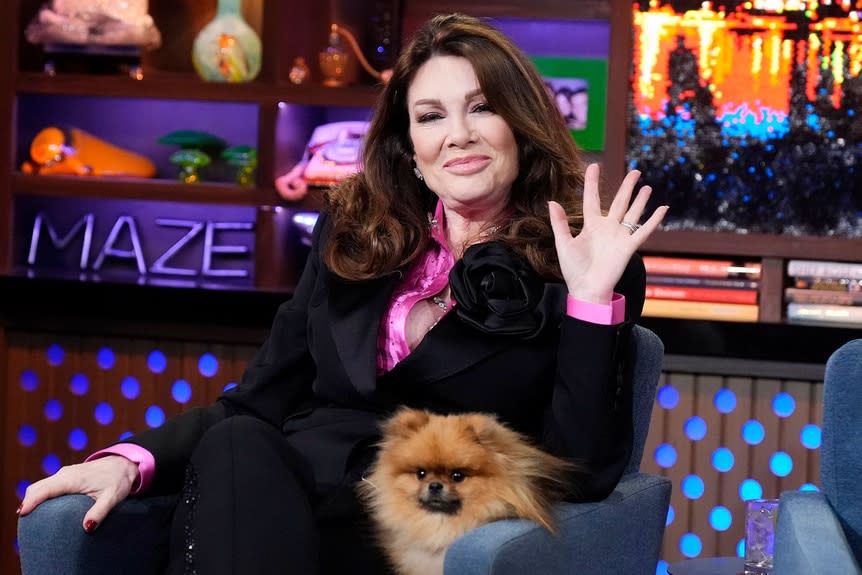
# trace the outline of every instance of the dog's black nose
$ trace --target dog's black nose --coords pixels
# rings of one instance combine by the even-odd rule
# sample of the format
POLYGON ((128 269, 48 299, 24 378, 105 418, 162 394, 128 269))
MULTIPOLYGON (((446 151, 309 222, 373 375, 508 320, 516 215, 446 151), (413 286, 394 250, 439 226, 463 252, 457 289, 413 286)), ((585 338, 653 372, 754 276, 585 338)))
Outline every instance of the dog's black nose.
POLYGON ((428 484, 428 490, 433 493, 437 493, 441 491, 442 491, 443 487, 442 483, 438 482, 433 482, 428 484))

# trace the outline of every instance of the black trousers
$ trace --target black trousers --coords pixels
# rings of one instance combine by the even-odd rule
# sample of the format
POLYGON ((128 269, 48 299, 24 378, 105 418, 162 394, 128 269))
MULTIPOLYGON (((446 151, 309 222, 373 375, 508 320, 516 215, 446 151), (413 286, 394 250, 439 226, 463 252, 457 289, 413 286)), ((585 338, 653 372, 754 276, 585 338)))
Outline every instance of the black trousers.
POLYGON ((382 556, 374 544, 369 521, 351 486, 356 478, 346 478, 344 484, 328 493, 320 493, 314 481, 313 471, 300 455, 292 449, 278 429, 250 416, 234 416, 214 426, 203 437, 191 459, 184 488, 172 524, 169 575, 280 575, 379 574, 388 572, 382 556))

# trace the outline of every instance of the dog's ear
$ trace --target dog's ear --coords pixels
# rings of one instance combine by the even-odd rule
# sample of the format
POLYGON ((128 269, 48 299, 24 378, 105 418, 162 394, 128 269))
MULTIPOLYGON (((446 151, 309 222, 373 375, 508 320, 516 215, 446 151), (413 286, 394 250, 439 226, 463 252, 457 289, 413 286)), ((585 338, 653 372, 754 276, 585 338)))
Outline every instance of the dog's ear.
POLYGON ((429 422, 431 416, 429 412, 410 408, 403 408, 398 411, 385 422, 383 426, 383 432, 385 436, 407 437, 415 433, 429 422))
POLYGON ((506 434, 508 430, 502 426, 496 418, 490 414, 478 413, 471 413, 463 416, 467 429, 472 435, 475 442, 492 450, 497 450, 497 446, 506 434))

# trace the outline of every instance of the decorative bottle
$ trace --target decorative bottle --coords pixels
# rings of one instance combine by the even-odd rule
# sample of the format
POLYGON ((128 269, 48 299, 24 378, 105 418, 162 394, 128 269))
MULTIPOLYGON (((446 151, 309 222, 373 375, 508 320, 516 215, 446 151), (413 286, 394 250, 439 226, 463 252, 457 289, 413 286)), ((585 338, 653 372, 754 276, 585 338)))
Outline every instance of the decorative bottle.
POLYGON ((216 16, 198 34, 193 44, 192 59, 196 71, 203 80, 218 82, 246 82, 255 78, 259 73, 261 64, 261 43, 259 37, 243 18, 241 12, 242 0, 218 0, 218 8, 216 16))

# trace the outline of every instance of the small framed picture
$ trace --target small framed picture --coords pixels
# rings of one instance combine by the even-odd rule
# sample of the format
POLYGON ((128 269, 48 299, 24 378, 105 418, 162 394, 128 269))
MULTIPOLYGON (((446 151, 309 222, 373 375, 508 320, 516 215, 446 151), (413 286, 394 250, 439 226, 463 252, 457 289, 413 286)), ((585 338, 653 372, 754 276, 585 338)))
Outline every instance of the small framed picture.
POLYGON ((590 151, 603 151, 605 142, 605 121, 607 82, 607 60, 540 56, 534 56, 532 59, 545 80, 545 85, 552 95, 576 142, 582 149, 590 151))

